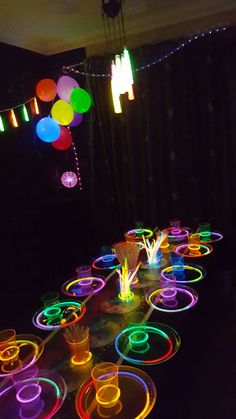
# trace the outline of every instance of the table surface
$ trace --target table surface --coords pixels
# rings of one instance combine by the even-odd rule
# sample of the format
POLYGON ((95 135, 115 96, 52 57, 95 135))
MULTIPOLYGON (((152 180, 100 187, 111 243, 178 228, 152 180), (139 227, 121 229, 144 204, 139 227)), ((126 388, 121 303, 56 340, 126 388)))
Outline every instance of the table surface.
MULTIPOLYGON (((174 314, 151 311, 144 298, 144 288, 136 291, 141 297, 141 305, 137 310, 146 312, 151 322, 165 323, 174 328, 179 334, 181 338, 181 346, 177 354, 170 360, 161 364, 148 367, 140 366, 154 380, 157 390, 157 400, 153 410, 147 418, 152 419, 226 419, 235 419, 236 405, 236 300, 236 289, 232 276, 232 271, 227 268, 227 260, 221 258, 221 242, 214 247, 214 252, 207 257, 202 258, 196 262, 207 269, 207 277, 200 282, 189 285, 196 290, 199 295, 199 302, 190 310, 174 314)), ((45 339, 45 350, 37 365, 41 368, 54 370, 63 376, 68 386, 68 395, 61 409, 54 417, 60 419, 74 419, 78 417, 75 410, 75 395, 79 386, 89 375, 93 363, 108 361, 117 362, 119 358, 114 348, 113 336, 109 336, 111 341, 104 346, 91 348, 93 355, 91 363, 83 367, 72 367, 70 363, 70 353, 63 337, 63 330, 49 333, 35 328, 33 333, 45 339)), ((87 310, 81 324, 86 324, 94 331, 98 331, 101 325, 105 328, 115 322, 118 326, 114 333, 125 325, 125 316, 101 312, 101 303, 116 291, 116 280, 113 272, 106 271, 107 283, 103 290, 90 298, 81 300, 86 302, 87 310)), ((124 360, 123 365, 129 365, 124 360)), ((62 282, 58 287, 59 293, 62 282)))

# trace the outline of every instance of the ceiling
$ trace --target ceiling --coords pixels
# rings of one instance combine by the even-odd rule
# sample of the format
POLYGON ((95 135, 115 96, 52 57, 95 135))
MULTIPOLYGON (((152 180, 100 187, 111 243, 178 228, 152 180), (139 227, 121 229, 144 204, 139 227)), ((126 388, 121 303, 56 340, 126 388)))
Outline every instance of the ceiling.
MULTIPOLYGON (((101 0, 19 0, 13 1, 1 0, 0 27, 0 41, 5 43, 48 55, 85 47, 87 55, 106 53, 106 47, 104 31, 104 25, 101 12, 101 0)), ((186 35, 198 30, 203 30, 215 25, 228 24, 236 24, 236 0, 123 0, 123 7, 125 27, 128 41, 128 47, 135 47, 150 42, 158 42, 162 40, 186 35)))

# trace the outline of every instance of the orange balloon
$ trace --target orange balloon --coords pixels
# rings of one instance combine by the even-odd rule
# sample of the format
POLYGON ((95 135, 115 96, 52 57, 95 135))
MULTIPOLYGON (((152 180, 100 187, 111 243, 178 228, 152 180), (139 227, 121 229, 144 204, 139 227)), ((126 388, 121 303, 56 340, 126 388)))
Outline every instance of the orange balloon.
POLYGON ((36 94, 41 100, 45 102, 49 102, 53 100, 56 97, 57 93, 57 87, 55 81, 51 79, 43 79, 37 83, 36 88, 36 94))

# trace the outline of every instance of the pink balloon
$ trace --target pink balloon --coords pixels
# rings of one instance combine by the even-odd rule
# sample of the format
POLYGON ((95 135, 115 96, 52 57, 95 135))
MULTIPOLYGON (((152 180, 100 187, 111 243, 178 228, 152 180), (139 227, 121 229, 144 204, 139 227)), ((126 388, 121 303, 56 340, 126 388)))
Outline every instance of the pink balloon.
POLYGON ((60 77, 57 83, 57 93, 59 97, 63 100, 67 102, 70 102, 70 96, 74 88, 78 88, 79 86, 78 82, 76 80, 69 76, 63 76, 61 77, 60 77))

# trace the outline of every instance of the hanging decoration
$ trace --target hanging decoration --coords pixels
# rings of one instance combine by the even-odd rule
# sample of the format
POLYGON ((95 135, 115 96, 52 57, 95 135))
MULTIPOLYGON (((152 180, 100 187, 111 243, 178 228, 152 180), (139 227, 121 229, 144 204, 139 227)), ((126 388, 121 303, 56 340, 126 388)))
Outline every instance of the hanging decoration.
POLYGON ((87 91, 81 88, 75 88, 72 92, 70 98, 70 102, 73 109, 76 113, 80 113, 82 114, 87 112, 91 106, 91 102, 92 104, 91 98, 87 91))
POLYGON ((45 102, 49 102, 53 100, 56 96, 57 92, 57 87, 55 82, 51 79, 43 79, 39 81, 36 86, 36 94, 38 98, 45 102))
POLYGON ((72 140, 72 148, 74 155, 76 167, 76 169, 78 180, 78 185, 80 190, 82 191, 82 182, 80 173, 79 162, 78 155, 75 145, 75 144, 72 140))
POLYGON ((63 173, 61 177, 61 183, 67 188, 73 188, 78 184, 80 190, 82 190, 82 185, 77 150, 71 134, 70 127, 76 127, 80 125, 83 119, 83 114, 89 110, 92 104, 92 100, 90 95, 85 89, 81 88, 76 80, 68 76, 61 76, 57 82, 50 83, 50 79, 44 79, 39 82, 36 87, 36 93, 40 99, 46 101, 50 98, 54 101, 57 95, 59 98, 52 105, 50 113, 52 115, 41 119, 37 124, 36 129, 36 133, 39 139, 45 142, 51 142, 53 148, 60 151, 65 151, 72 147, 76 169, 76 173, 70 170, 63 173), (49 90, 47 92, 47 86, 49 90))
POLYGON ((57 90, 57 95, 58 93, 59 98, 67 102, 70 102, 70 97, 71 93, 74 89, 79 87, 79 85, 77 81, 71 77, 67 76, 63 76, 59 78, 59 79, 56 86, 57 90))
MULTIPOLYGON (((217 33, 222 32, 227 30, 227 26, 221 26, 219 27, 211 28, 205 31, 199 31, 194 34, 190 37, 180 41, 177 46, 175 46, 167 52, 162 53, 162 55, 157 57, 152 61, 145 64, 141 66, 137 66, 137 67, 133 69, 133 72, 137 72, 147 70, 152 67, 161 63, 169 58, 176 53, 180 51, 186 47, 193 42, 205 37, 213 35, 217 33)), ((109 71, 105 73, 100 73, 84 71, 79 69, 80 67, 84 67, 85 61, 78 62, 80 63, 62 67, 62 71, 66 73, 71 72, 75 74, 87 77, 98 78, 111 78, 112 74, 109 71)))
POLYGON ((39 120, 39 121, 36 126, 36 133, 37 135, 42 141, 47 142, 52 142, 58 139, 58 138, 60 134, 60 128, 58 124, 54 119, 49 116, 50 117, 45 117, 39 120))
POLYGON ((18 127, 18 123, 15 113, 13 109, 12 108, 10 112, 10 116, 9 118, 13 127, 16 127, 14 128, 18 127))
POLYGON ((67 171, 63 173, 61 177, 61 181, 64 187, 65 186, 67 188, 71 188, 75 187, 78 181, 77 175, 73 172, 71 171, 67 171))
POLYGON ((80 125, 83 120, 83 115, 79 113, 75 112, 74 113, 74 117, 70 124, 69 123, 69 127, 75 127, 80 125))
POLYGON ((70 148, 72 144, 72 136, 70 131, 67 127, 61 126, 60 129, 60 133, 59 138, 52 142, 52 146, 56 149, 62 151, 64 151, 70 148))
POLYGON ((129 100, 134 100, 134 96, 133 85, 134 83, 132 69, 129 52, 126 46, 126 38, 122 5, 122 0, 110 0, 106 2, 102 0, 102 14, 104 21, 104 28, 108 38, 110 30, 110 24, 109 20, 112 19, 113 29, 113 47, 117 48, 117 42, 118 40, 119 48, 123 50, 120 54, 116 54, 111 64, 111 89, 114 111, 116 113, 122 113, 122 108, 120 98, 120 96, 127 93, 129 100), (116 33, 118 33, 118 39, 116 33))
POLYGON ((6 132, 7 128, 9 124, 14 128, 15 128, 19 127, 21 119, 25 122, 29 122, 31 118, 32 117, 39 114, 40 113, 38 105, 37 99, 38 98, 34 97, 21 104, 6 109, 0 110, 0 132, 6 132))
MULTIPOLYGON (((51 121, 48 120, 43 122, 43 136, 40 129, 36 130, 38 137, 43 141, 52 142, 58 140, 55 148, 62 150, 64 148, 60 148, 64 143, 64 139, 59 139, 60 133, 65 139, 65 131, 60 131, 60 127, 74 127, 80 125, 83 119, 82 114, 87 112, 91 106, 92 102, 90 94, 84 89, 79 87, 79 85, 77 81, 71 77, 67 76, 61 76, 57 82, 49 83, 49 79, 44 79, 39 82, 36 87, 36 92, 39 96, 44 101, 50 97, 54 100, 57 94, 60 98, 53 103, 50 113, 51 113, 51 118, 59 128, 59 134, 58 131, 58 127, 56 130, 58 135, 54 137, 51 133, 52 126, 51 121), (49 91, 46 90, 48 85, 49 91), (49 131, 47 136, 47 130, 49 131)), ((41 127, 38 121, 37 126, 41 127)), ((67 150, 68 141, 66 147, 67 150)))
POLYGON ((58 122, 61 125, 66 126, 70 123, 71 123, 74 117, 74 114, 73 109, 69 103, 63 100, 60 99, 56 101, 52 107, 51 112, 51 114, 54 120, 58 122))
POLYGON ((134 83, 133 78, 132 70, 129 53, 126 47, 123 51, 120 55, 116 55, 114 60, 111 65, 111 86, 113 102, 114 112, 117 113, 122 113, 122 109, 120 99, 120 95, 128 93, 128 100, 134 100, 133 83, 134 83))

